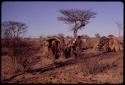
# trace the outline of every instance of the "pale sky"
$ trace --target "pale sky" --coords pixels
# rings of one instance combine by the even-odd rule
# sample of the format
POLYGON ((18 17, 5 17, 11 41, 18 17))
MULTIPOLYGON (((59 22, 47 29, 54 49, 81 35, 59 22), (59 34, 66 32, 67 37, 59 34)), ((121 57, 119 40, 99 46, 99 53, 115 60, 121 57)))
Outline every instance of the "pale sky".
MULTIPOLYGON (((121 2, 101 2, 87 2, 83 1, 79 2, 74 1, 67 2, 69 1, 59 1, 61 2, 54 1, 54 2, 32 1, 27 2, 19 1, 4 1, 2 4, 2 22, 11 20, 12 21, 17 21, 26 23, 28 27, 28 32, 27 30, 26 36, 37 37, 43 35, 53 35, 57 34, 62 33, 65 35, 69 35, 70 36, 74 33, 70 31, 70 26, 61 21, 58 21, 57 18, 62 14, 58 11, 61 9, 74 9, 72 8, 81 9, 92 9, 92 11, 97 12, 96 18, 94 18, 90 19, 90 23, 85 26, 85 29, 78 31, 78 35, 85 34, 90 36, 94 36, 94 34, 99 33, 103 36, 104 35, 112 34, 118 36, 118 27, 116 23, 116 22, 120 22, 123 26, 123 3, 121 2)), ((122 33, 121 35, 123 35, 123 30, 122 33)))

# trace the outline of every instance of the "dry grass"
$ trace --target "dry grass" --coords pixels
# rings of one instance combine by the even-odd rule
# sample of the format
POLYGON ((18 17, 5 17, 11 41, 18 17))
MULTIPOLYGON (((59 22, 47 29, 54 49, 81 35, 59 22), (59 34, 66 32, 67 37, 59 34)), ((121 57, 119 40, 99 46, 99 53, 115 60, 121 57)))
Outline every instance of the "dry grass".
MULTIPOLYGON (((26 55, 27 56, 26 54, 23 55, 24 59, 24 60, 28 60, 30 62, 25 64, 26 66, 30 66, 30 70, 34 71, 32 73, 28 72, 25 73, 15 77, 7 81, 7 82, 12 83, 61 83, 65 84, 66 83, 70 84, 75 83, 75 84, 84 83, 96 83, 94 84, 103 83, 122 83, 123 81, 123 58, 123 52, 119 52, 101 53, 99 54, 98 52, 89 50, 90 49, 94 46, 94 42, 95 44, 97 39, 93 38, 87 41, 86 45, 84 42, 83 47, 85 48, 84 52, 81 56, 77 57, 73 57, 70 59, 66 59, 62 56, 61 60, 62 59, 64 63, 64 65, 62 64, 60 64, 57 68, 51 66, 56 65, 52 63, 54 58, 51 52, 48 52, 47 43, 43 42, 46 40, 41 38, 39 39, 28 40, 33 42, 32 47, 33 48, 29 50, 30 55, 27 59, 26 55), (68 62, 74 62, 71 64, 67 64, 67 61, 68 60, 68 62), (41 72, 41 71, 45 69, 48 69, 47 71, 41 72), (105 78, 110 77, 107 79, 105 78), (48 70, 50 69, 51 67, 51 70, 48 70), (117 78, 118 76, 118 80, 117 78)), ((11 57, 6 55, 7 56, 2 56, 2 67, 1 72, 2 70, 2 76, 1 74, 2 81, 9 78, 14 75, 19 74, 19 72, 15 73, 13 73, 13 62, 11 57)), ((21 65, 24 63, 20 64, 19 62, 19 65, 21 65)), ((10 51, 9 49, 7 52, 10 51)), ((26 41, 26 42, 30 43, 27 41, 26 41)), ((22 57, 23 56, 19 57, 22 58, 22 57)), ((23 47, 22 50, 24 49, 23 47)), ((4 53, 7 54, 9 53, 4 53)))
POLYGON ((103 38, 102 36, 94 47, 95 50, 100 50, 98 51, 104 50, 102 51, 108 52, 112 51, 115 52, 123 50, 123 44, 121 40, 116 38, 117 37, 112 36, 108 36, 108 37, 103 36, 103 38))

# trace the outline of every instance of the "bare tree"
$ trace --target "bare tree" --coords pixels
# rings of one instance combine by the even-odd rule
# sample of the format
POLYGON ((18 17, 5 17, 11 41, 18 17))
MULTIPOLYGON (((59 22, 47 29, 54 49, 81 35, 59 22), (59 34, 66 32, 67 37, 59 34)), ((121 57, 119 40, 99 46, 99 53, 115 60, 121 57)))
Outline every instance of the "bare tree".
POLYGON ((121 32, 123 29, 123 25, 120 23, 116 22, 116 23, 118 27, 119 37, 120 37, 121 32))
POLYGON ((100 38, 101 37, 99 33, 96 33, 95 36, 96 38, 100 38))
POLYGON ((2 39, 4 39, 4 41, 7 46, 7 47, 10 47, 10 44, 12 46, 12 44, 14 44, 14 42, 16 42, 17 39, 19 39, 20 37, 22 37, 27 30, 26 29, 27 29, 27 27, 26 24, 20 22, 16 22, 16 21, 6 21, 2 23, 2 28, 1 28, 2 32, 1 32, 1 37, 2 37, 2 39), (11 41, 13 41, 11 42, 11 41), (13 43, 12 42, 13 42, 13 43))
POLYGON ((82 27, 86 26, 89 22, 90 18, 95 18, 96 13, 91 11, 92 10, 87 10, 73 9, 62 9, 60 10, 59 10, 62 15, 63 13, 63 16, 58 17, 58 20, 63 21, 67 24, 70 24, 74 27, 71 29, 73 32, 74 38, 78 37, 77 36, 77 34, 78 30, 82 29, 82 27))
POLYGON ((27 27, 26 24, 20 22, 12 21, 6 21, 2 23, 2 34, 1 32, 2 36, 3 37, 5 37, 3 38, 7 37, 12 39, 13 38, 21 37, 23 33, 24 36, 24 34, 27 30, 26 31, 27 27))
POLYGON ((2 42, 4 43, 6 48, 9 48, 13 51, 11 52, 13 53, 9 54, 13 61, 13 65, 15 70, 17 70, 17 68, 18 66, 19 68, 18 63, 24 66, 23 63, 27 61, 26 59, 24 60, 23 58, 27 58, 27 55, 26 54, 31 47, 30 43, 28 43, 22 39, 22 37, 27 30, 26 31, 27 27, 26 24, 20 22, 12 21, 7 21, 2 23, 2 29, 1 27, 2 31, 1 34, 2 38, 2 42))

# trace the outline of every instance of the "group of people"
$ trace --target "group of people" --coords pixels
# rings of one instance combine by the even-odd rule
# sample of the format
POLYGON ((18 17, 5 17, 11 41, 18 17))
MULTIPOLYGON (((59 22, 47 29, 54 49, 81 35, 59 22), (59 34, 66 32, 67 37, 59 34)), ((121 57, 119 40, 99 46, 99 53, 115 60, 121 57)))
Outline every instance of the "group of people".
POLYGON ((55 60, 60 58, 59 57, 63 54, 65 57, 66 58, 68 58, 72 56, 73 56, 77 57, 81 55, 80 54, 82 51, 82 41, 81 36, 79 36, 76 38, 71 42, 66 45, 65 46, 65 42, 61 42, 63 41, 57 38, 52 38, 47 40, 48 42, 48 49, 51 50, 55 58, 55 60))
POLYGON ((65 52, 66 59, 67 58, 68 58, 72 56, 77 56, 75 57, 80 56, 80 54, 82 51, 82 43, 81 36, 78 36, 77 38, 73 40, 70 44, 69 43, 67 47, 66 45, 66 48, 64 52, 65 52))

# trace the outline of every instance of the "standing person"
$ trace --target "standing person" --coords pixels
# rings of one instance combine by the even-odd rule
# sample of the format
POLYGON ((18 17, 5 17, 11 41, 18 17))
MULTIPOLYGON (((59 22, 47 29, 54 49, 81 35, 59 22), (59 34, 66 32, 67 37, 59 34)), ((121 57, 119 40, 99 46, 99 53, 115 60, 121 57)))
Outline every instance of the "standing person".
POLYGON ((78 36, 75 43, 76 47, 76 50, 77 56, 81 56, 80 55, 82 51, 82 41, 81 36, 78 36))

